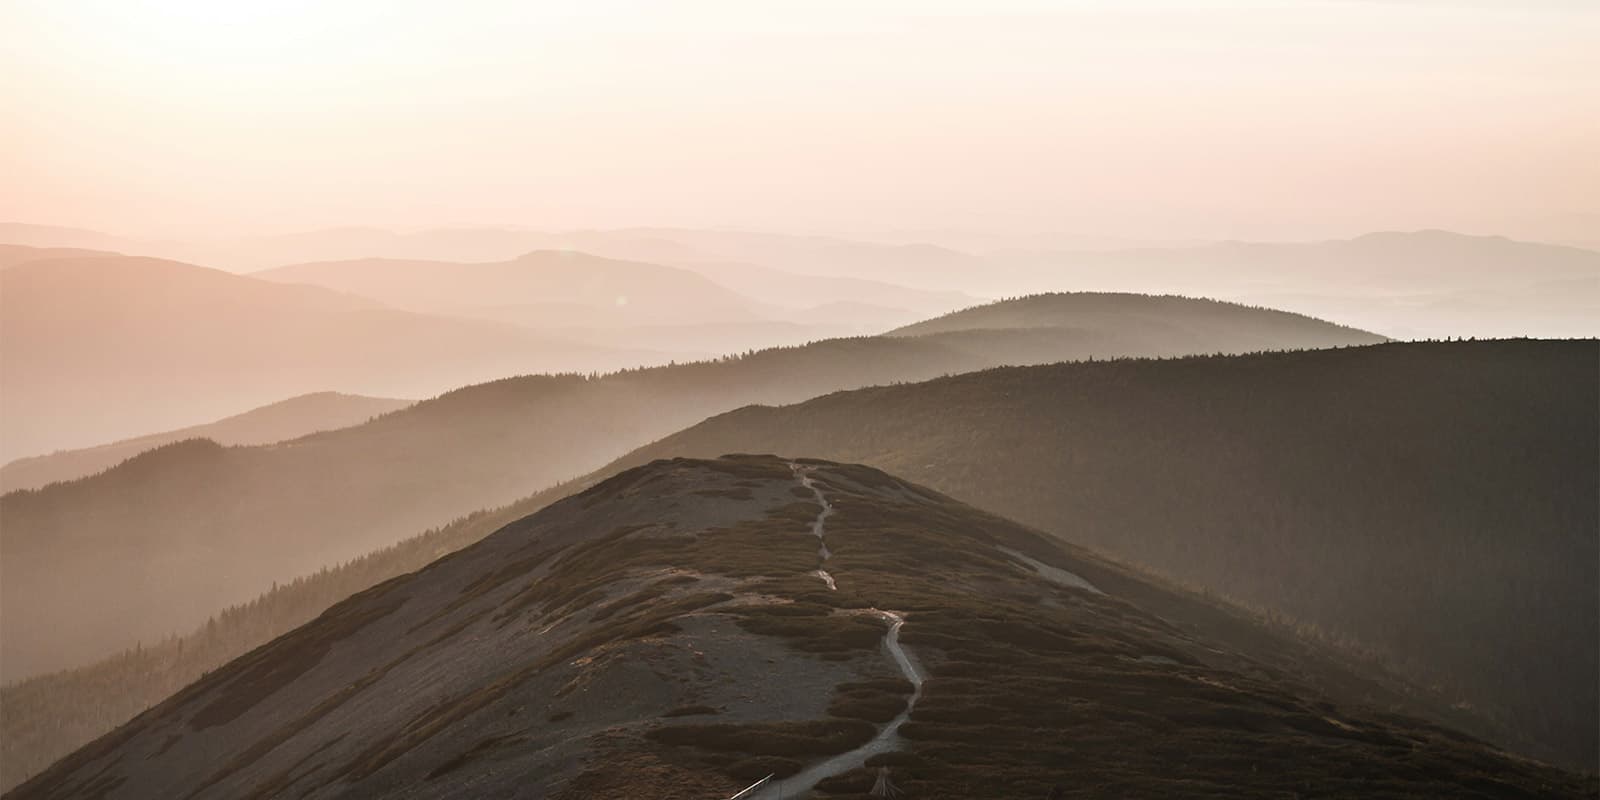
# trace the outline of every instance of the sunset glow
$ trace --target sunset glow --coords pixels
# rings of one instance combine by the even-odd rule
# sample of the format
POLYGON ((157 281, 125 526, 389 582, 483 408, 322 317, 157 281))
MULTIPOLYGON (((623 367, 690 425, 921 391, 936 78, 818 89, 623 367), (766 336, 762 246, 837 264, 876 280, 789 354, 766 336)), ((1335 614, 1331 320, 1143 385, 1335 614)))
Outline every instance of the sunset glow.
POLYGON ((310 2, 15 0, 0 9, 0 90, 6 97, 0 169, 6 183, 0 217, 148 234, 223 235, 338 225, 500 224, 554 228, 648 224, 774 227, 812 231, 1041 231, 1156 238, 1295 238, 1346 235, 1373 228, 1444 228, 1572 239, 1600 209, 1600 15, 1594 3, 1384 2, 1101 2, 984 4, 982 11, 963 3, 310 2))

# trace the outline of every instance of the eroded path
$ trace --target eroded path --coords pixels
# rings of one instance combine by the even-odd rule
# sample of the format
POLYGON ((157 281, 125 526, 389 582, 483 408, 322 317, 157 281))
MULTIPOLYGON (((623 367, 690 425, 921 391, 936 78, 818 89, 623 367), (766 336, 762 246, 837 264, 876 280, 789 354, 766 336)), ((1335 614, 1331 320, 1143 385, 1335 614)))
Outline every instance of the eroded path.
POLYGON ((832 556, 825 542, 825 520, 834 513, 833 506, 808 474, 812 468, 791 462, 790 466, 801 486, 812 491, 817 502, 823 508, 811 525, 812 534, 818 538, 819 569, 814 573, 832 590, 838 589, 835 580, 825 569, 825 562, 832 556))
MULTIPOLYGON (((866 612, 880 617, 890 624, 882 643, 903 675, 913 686, 913 691, 903 711, 886 725, 870 741, 855 749, 823 760, 790 777, 769 783, 746 797, 752 800, 773 800, 803 796, 824 779, 863 766, 868 758, 897 748, 900 743, 898 730, 907 721, 921 694, 924 677, 915 662, 899 643, 899 634, 906 620, 893 611, 870 609, 866 612)), ((799 482, 814 493, 822 509, 812 526, 812 532, 819 538, 819 561, 826 562, 830 555, 825 543, 825 519, 833 513, 833 507, 808 474, 810 467, 790 463, 799 482)), ((831 589, 836 589, 836 582, 823 568, 816 572, 831 589)))

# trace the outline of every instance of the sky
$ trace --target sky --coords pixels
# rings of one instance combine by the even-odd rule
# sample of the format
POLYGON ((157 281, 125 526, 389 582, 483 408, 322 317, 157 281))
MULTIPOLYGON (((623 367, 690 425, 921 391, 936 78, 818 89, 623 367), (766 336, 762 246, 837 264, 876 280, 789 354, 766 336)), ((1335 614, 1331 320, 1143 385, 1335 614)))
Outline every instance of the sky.
POLYGON ((507 225, 551 229, 650 225, 791 231, 1060 233, 1156 240, 1208 238, 1297 239, 1430 227, 1571 241, 1600 224, 1600 1, 1358 0, 959 2, 734 2, 307 0, 0 0, 0 219, 170 237, 231 236, 361 224, 403 229, 460 225, 507 225))

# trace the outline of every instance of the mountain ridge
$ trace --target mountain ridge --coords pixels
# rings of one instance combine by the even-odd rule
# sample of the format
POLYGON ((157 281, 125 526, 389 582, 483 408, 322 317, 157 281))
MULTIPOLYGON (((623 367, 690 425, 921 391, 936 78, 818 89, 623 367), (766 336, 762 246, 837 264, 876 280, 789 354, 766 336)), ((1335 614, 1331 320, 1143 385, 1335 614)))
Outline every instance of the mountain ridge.
POLYGON ((1465 737, 1369 706, 1380 686, 1336 681, 1338 670, 1191 597, 1041 534, 870 468, 772 456, 731 456, 711 461, 663 460, 623 472, 434 563, 341 602, 313 622, 235 661, 15 789, 15 800, 97 792, 111 798, 153 795, 196 798, 298 792, 303 796, 468 797, 511 788, 559 798, 605 795, 706 796, 727 793, 768 772, 827 796, 859 794, 883 766, 909 791, 1034 798, 1063 779, 1113 792, 1277 796, 1291 788, 1327 796, 1398 796, 1476 791, 1577 797, 1593 790, 1594 781, 1507 757, 1465 737), (1172 770, 1173 753, 1187 752, 1187 768, 1172 770), (1237 771, 1240 758, 1267 768, 1237 771))
POLYGON ((1200 587, 1377 655, 1397 671, 1476 707, 1486 722, 1482 734, 1547 759, 1594 771, 1600 699, 1591 677, 1600 670, 1600 647, 1588 633, 1600 620, 1585 599, 1600 590, 1593 487, 1600 477, 1600 436, 1592 410, 1600 401, 1600 341, 1400 343, 1317 352, 1007 368, 944 378, 913 387, 880 387, 835 394, 787 407, 750 407, 724 414, 620 458, 600 475, 656 457, 805 446, 820 457, 872 463, 1047 530, 1189 586, 1200 587), (1515 668, 1538 679, 1508 684, 1497 677, 1515 668))

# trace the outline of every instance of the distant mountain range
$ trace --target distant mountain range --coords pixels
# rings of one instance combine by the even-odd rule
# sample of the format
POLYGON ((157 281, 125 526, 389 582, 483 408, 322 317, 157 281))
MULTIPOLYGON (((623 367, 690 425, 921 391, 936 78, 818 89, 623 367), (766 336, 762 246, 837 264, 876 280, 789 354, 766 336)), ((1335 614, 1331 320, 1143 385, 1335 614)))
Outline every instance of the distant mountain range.
MULTIPOLYGON (((1249 351, 1267 346, 1318 347, 1372 343, 1380 337, 1304 317, 1201 300, 1064 295, 1016 301, 1059 308, 1017 327, 907 336, 838 339, 707 362, 597 376, 530 376, 469 387, 353 427, 266 447, 226 448, 204 441, 179 443, 144 454, 95 477, 0 497, 7 534, 0 542, 0 598, 7 620, 0 637, 0 672, 8 680, 73 664, 197 625, 214 609, 250 598, 270 585, 368 552, 471 511, 498 505, 594 468, 646 442, 715 414, 752 403, 793 402, 840 389, 918 380, 998 365, 1081 359, 1249 351), (96 585, 119 600, 114 606, 89 609, 71 600, 80 585, 96 585), (1136 310, 1144 303, 1160 306, 1171 323, 1154 330, 1136 310)), ((304 287, 264 284, 285 291, 313 291, 304 287)))
MULTIPOLYGON (((576 251, 539 250, 506 261, 474 263, 381 259, 296 264, 252 273, 253 277, 284 283, 308 284, 368 297, 405 310, 515 324, 569 340, 613 347, 656 350, 705 357, 765 346, 793 345, 836 336, 879 333, 922 315, 915 311, 854 301, 797 306, 791 285, 806 278, 761 268, 710 270, 722 276, 742 275, 733 282, 756 290, 765 301, 741 294, 688 269, 650 263, 603 258, 576 251)), ((913 301, 945 312, 971 300, 958 294, 938 295, 889 287, 873 293, 870 281, 825 288, 820 297, 839 298, 860 287, 864 296, 913 301)))
POLYGON ((208 439, 222 445, 262 445, 294 439, 308 434, 350 426, 409 405, 415 401, 320 392, 295 397, 210 423, 116 442, 95 447, 21 459, 0 466, 0 493, 24 489, 36 489, 48 484, 92 475, 148 450, 188 439, 208 439))
POLYGON ((1063 252, 1004 253, 995 256, 1030 276, 1028 286, 1195 293, 1260 304, 1332 319, 1398 337, 1594 337, 1600 329, 1600 252, 1581 248, 1523 242, 1492 236, 1469 236, 1442 231, 1374 233, 1349 240, 1308 243, 1224 243, 1199 247, 1075 253, 1063 252))
POLYGON ((15 800, 62 797, 554 797, 724 797, 767 775, 775 779, 749 796, 862 796, 878 781, 917 797, 1041 798, 1065 784, 1123 796, 1591 796, 1595 779, 1514 758, 1459 733, 1394 712, 1412 701, 1321 648, 1308 647, 1190 592, 1175 589, 1032 530, 868 467, 766 457, 659 461, 627 471, 428 566, 340 602, 318 619, 218 669, 10 792, 15 800))
POLYGON ((827 277, 805 288, 805 302, 812 305, 850 299, 927 314, 952 310, 970 301, 927 307, 917 293, 931 290, 994 297, 1070 289, 1206 296, 1296 311, 1401 338, 1496 337, 1593 337, 1600 333, 1600 250, 1441 231, 1378 232, 1350 239, 1312 242, 1229 242, 1180 246, 1067 249, 994 245, 968 252, 927 243, 895 244, 813 236, 660 228, 549 232, 513 229, 446 229, 404 234, 361 227, 192 245, 124 240, 92 232, 0 223, 0 240, 45 246, 111 248, 250 270, 298 262, 378 257, 456 261, 502 261, 539 249, 577 250, 606 257, 690 268, 763 302, 782 304, 797 275, 827 277), (866 280, 877 287, 836 282, 866 280))
POLYGON ((562 251, 537 251, 502 262, 470 263, 383 259, 298 264, 243 276, 183 263, 93 250, 0 245, 0 295, 6 303, 3 377, 10 412, 0 430, 0 460, 36 455, 63 448, 79 448, 195 424, 298 393, 332 390, 356 393, 427 396, 470 383, 535 372, 592 372, 702 358, 840 336, 877 333, 971 301, 962 294, 923 292, 867 281, 820 278, 810 291, 796 291, 808 278, 763 268, 738 269, 739 282, 781 302, 753 299, 687 269, 562 251))
POLYGON ((670 360, 668 355, 565 342, 516 326, 397 310, 368 299, 315 287, 274 283, 182 263, 139 257, 112 256, 29 261, 0 270, 0 291, 5 307, 0 319, 0 389, 7 411, 0 419, 0 459, 107 442, 216 418, 299 393, 329 390, 392 396, 427 396, 464 384, 521 373, 604 370, 670 360))
POLYGON ((597 257, 576 251, 534 251, 504 262, 474 263, 381 259, 296 264, 257 272, 251 276, 280 283, 310 284, 370 298, 399 309, 466 317, 484 317, 538 327, 593 325, 597 327, 684 322, 746 322, 765 319, 752 300, 686 269, 597 257))
MULTIPOLYGON (((288 235, 194 244, 130 239, 95 232, 0 222, 0 241, 43 247, 83 247, 191 261, 248 273, 310 262, 383 261, 419 261, 477 265, 511 262, 538 251, 574 252, 611 259, 687 269, 766 305, 798 311, 841 302, 925 316, 972 304, 980 298, 962 292, 922 288, 924 280, 905 285, 871 279, 886 254, 902 253, 905 248, 807 237, 707 233, 709 240, 683 245, 658 236, 655 230, 635 230, 558 233, 493 228, 445 229, 406 234, 368 228, 342 228, 288 235)), ((645 293, 637 289, 626 293, 643 300, 645 293)), ((692 231, 663 232, 692 236, 692 231)), ((959 263, 977 263, 962 255, 959 263)))

